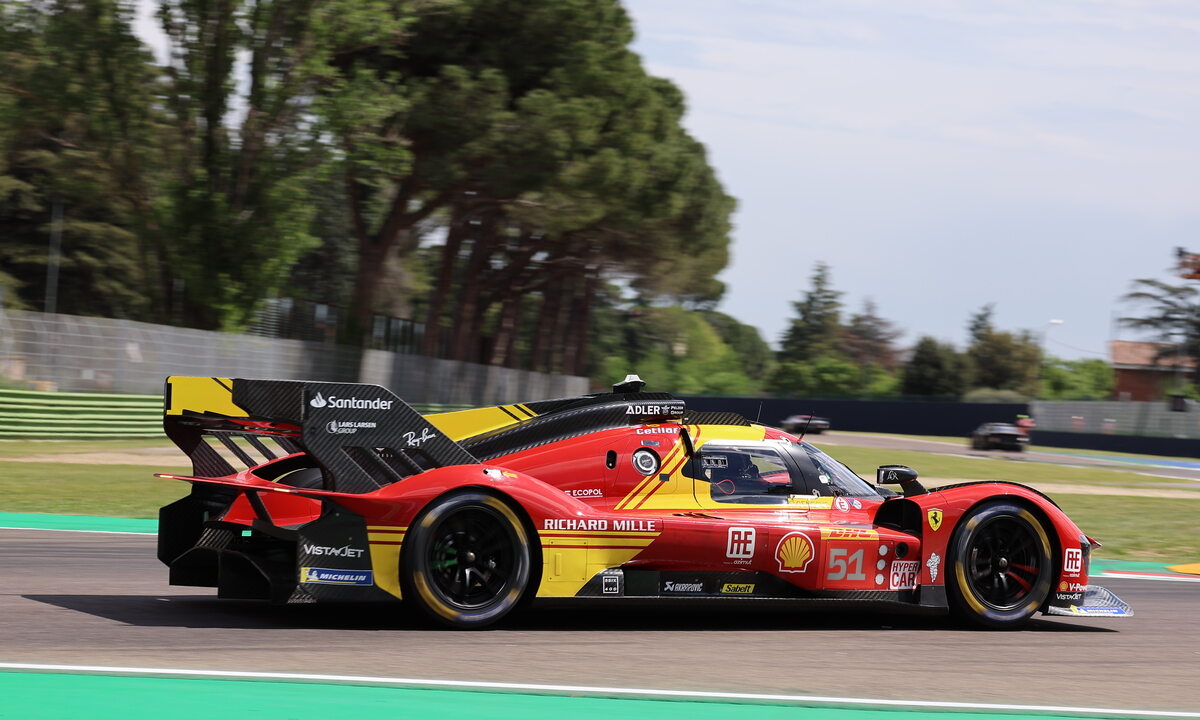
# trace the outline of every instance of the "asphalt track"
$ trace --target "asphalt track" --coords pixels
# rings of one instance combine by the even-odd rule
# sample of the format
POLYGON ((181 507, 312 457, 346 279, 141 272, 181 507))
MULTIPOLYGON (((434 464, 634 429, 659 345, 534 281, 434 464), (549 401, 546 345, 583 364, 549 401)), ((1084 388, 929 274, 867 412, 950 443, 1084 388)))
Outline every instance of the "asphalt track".
POLYGON ((1200 583, 1105 579, 1104 583, 1132 605, 1138 615, 1128 619, 1037 619, 1027 630, 1012 632, 977 631, 954 625, 948 619, 881 615, 868 612, 796 612, 749 605, 638 607, 602 603, 538 609, 500 629, 478 632, 443 631, 407 616, 399 606, 347 607, 308 606, 277 608, 254 603, 218 601, 209 590, 169 587, 165 569, 154 559, 154 536, 0 529, 0 662, 262 671, 687 690, 1185 711, 1200 711, 1200 583))

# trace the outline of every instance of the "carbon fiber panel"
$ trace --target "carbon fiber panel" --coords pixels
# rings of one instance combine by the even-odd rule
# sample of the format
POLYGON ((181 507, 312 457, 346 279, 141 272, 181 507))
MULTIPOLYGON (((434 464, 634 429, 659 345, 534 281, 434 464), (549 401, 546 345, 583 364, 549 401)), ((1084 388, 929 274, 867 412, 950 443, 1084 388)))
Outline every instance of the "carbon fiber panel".
POLYGON ((587 404, 563 410, 557 410, 509 427, 464 441, 464 446, 474 455, 483 461, 598 431, 647 423, 679 419, 685 413, 683 404, 668 394, 628 393, 587 398, 587 404))

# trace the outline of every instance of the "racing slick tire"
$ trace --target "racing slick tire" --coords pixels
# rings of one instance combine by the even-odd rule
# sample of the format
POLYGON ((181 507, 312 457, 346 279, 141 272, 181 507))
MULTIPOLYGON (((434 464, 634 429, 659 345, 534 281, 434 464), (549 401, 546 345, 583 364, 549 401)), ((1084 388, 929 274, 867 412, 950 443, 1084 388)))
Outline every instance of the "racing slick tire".
POLYGON ((1006 501, 990 501, 975 508, 961 521, 949 546, 950 571, 946 579, 948 600, 954 613, 972 624, 995 629, 1012 629, 1023 625, 1044 605, 1051 589, 1054 567, 1051 541, 1042 522, 1025 507, 1006 501))
POLYGON ((434 501, 421 513, 408 532, 400 567, 403 597, 434 619, 448 626, 464 629, 480 628, 493 624, 517 607, 530 584, 532 571, 529 530, 511 506, 495 495, 483 491, 465 490, 444 496, 434 501))

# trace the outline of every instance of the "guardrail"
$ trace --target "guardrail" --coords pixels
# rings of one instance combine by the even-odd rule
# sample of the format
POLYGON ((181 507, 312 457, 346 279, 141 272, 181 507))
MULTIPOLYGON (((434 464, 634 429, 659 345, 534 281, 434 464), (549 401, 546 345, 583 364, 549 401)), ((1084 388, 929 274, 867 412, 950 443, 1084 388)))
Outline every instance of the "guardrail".
MULTIPOLYGON (((158 395, 71 393, 0 389, 0 439, 81 439, 162 438, 162 397, 158 395)), ((413 407, 423 414, 454 411, 472 407, 467 405, 421 404, 413 407)))

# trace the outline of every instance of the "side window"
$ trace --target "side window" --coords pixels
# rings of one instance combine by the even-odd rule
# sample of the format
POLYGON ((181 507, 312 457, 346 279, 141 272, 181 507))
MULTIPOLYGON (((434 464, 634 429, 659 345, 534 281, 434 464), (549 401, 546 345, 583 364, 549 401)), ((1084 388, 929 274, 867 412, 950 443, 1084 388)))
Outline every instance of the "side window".
POLYGON ((706 446, 697 458, 699 466, 698 480, 708 483, 710 497, 718 502, 739 503, 786 503, 787 497, 792 491, 793 481, 788 466, 778 452, 772 448, 744 447, 720 447, 706 446))

